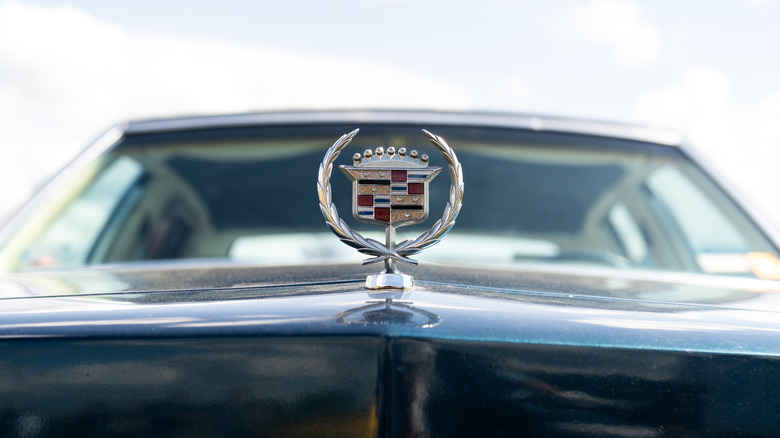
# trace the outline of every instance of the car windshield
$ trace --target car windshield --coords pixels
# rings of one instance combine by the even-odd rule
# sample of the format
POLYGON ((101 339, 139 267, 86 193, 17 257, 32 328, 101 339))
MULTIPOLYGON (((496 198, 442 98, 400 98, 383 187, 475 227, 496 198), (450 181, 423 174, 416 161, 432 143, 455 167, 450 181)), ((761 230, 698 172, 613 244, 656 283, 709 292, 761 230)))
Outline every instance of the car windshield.
MULTIPOLYGON (((425 223, 399 228, 399 239, 413 237, 431 226, 441 215, 450 193, 447 163, 420 132, 421 126, 445 138, 456 152, 464 170, 465 188, 463 208, 452 231, 437 245, 419 255, 420 261, 456 264, 506 266, 542 263, 596 265, 638 269, 738 275, 775 278, 779 273, 776 248, 712 181, 676 147, 602 137, 494 128, 366 124, 334 164, 350 164, 354 153, 380 146, 413 149, 430 156, 431 165, 445 168, 430 184, 430 215, 425 223)), ((106 153, 72 173, 13 230, 0 252, 2 270, 69 268, 97 264, 179 259, 222 259, 269 265, 360 261, 362 256, 332 235, 318 207, 314 181, 325 151, 338 137, 358 125, 315 125, 226 128, 127 135, 106 153)), ((352 219, 352 183, 337 170, 331 176, 333 198, 341 218, 360 233, 383 241, 383 229, 352 219)))

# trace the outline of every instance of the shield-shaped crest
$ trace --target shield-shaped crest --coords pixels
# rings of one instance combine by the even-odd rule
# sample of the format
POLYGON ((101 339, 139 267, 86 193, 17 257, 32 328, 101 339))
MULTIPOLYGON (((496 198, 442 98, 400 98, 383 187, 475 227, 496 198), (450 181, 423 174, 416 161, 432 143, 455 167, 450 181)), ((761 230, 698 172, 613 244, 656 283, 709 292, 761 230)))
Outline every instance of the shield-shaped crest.
POLYGON ((357 153, 353 158, 354 166, 340 166, 340 169, 353 181, 353 216, 361 222, 385 225, 400 226, 423 222, 428 216, 428 184, 440 171, 441 167, 428 167, 428 159, 426 155, 419 156, 416 150, 407 154, 405 147, 396 151, 392 146, 385 151, 380 147, 374 151, 366 150, 363 155, 357 153))

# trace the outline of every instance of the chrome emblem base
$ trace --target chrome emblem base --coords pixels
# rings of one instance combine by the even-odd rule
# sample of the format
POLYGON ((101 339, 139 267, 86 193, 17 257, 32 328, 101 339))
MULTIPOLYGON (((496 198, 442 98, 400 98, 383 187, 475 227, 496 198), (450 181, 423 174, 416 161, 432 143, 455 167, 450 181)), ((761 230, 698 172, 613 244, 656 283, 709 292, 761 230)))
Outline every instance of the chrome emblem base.
POLYGON ((376 290, 383 289, 394 289, 403 290, 412 289, 414 286, 414 280, 412 276, 397 271, 393 273, 388 273, 386 270, 376 274, 366 277, 366 289, 372 289, 376 290))
MULTIPOLYGON (((386 269, 373 275, 369 275, 366 279, 365 288, 375 290, 388 289, 403 290, 412 289, 414 286, 414 280, 412 276, 402 273, 397 269, 395 259, 389 258, 384 259, 386 269)), ((395 227, 389 224, 386 228, 386 246, 391 247, 395 245, 395 227)))

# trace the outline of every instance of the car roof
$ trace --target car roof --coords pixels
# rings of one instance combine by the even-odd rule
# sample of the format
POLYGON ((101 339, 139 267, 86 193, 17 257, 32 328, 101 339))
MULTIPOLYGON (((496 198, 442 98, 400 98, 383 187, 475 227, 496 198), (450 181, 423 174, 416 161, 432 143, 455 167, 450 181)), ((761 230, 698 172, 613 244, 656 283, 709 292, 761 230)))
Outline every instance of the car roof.
POLYGON ((327 111, 304 111, 264 112, 224 115, 179 117, 131 121, 122 125, 122 129, 127 135, 202 129, 256 126, 272 126, 302 124, 339 124, 348 123, 381 124, 423 124, 521 129, 545 132, 554 132, 617 138, 654 143, 670 146, 679 146, 682 142, 682 136, 675 131, 643 125, 551 116, 487 112, 426 111, 419 110, 331 110, 327 111))

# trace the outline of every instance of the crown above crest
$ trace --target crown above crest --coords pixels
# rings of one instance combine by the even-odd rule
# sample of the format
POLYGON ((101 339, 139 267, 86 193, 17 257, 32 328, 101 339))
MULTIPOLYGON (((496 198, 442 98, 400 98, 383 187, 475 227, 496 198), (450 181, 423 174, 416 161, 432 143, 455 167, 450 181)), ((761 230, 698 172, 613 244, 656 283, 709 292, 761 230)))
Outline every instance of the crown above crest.
POLYGON ((366 149, 363 154, 355 153, 353 157, 354 166, 359 167, 384 167, 389 165, 401 167, 423 168, 429 166, 429 157, 425 154, 421 155, 415 150, 408 152, 406 148, 400 148, 397 150, 392 146, 385 149, 380 146, 373 151, 370 149, 366 149))

